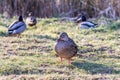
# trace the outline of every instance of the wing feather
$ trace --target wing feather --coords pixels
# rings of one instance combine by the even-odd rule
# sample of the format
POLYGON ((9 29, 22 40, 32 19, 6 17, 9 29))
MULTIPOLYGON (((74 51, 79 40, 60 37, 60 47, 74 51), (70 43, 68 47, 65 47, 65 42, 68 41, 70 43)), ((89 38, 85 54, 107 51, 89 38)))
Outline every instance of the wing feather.
POLYGON ((8 31, 16 30, 17 29, 24 25, 24 22, 20 21, 22 22, 15 21, 17 22, 14 22, 9 26, 8 31))

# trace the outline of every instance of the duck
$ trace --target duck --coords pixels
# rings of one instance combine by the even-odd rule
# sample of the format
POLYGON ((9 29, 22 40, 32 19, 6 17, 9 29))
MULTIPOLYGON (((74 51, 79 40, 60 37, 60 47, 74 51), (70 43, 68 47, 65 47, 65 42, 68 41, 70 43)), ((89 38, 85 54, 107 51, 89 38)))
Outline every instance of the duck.
POLYGON ((57 40, 57 42, 55 46, 55 51, 58 55, 60 57, 60 61, 61 63, 63 58, 64 58, 68 60, 68 64, 71 64, 71 58, 75 56, 76 56, 78 49, 78 48, 75 42, 70 38, 66 32, 62 32, 57 40))
POLYGON ((84 16, 81 15, 83 14, 78 14, 74 19, 73 21, 76 23, 79 23, 81 20, 80 20, 82 16, 82 18, 83 21, 86 21, 86 17, 84 16))
POLYGON ((98 24, 95 23, 90 21, 87 21, 85 16, 83 14, 82 16, 77 18, 76 21, 78 24, 79 22, 78 26, 79 28, 86 29, 93 28, 97 27, 98 24))
POLYGON ((14 36, 12 35, 17 36, 19 37, 21 33, 25 31, 26 29, 26 25, 24 21, 23 22, 23 17, 20 15, 18 19, 18 21, 13 22, 8 28, 7 34, 9 35, 7 36, 14 36))
POLYGON ((32 26, 36 26, 34 27, 37 28, 36 24, 37 22, 36 17, 32 16, 32 11, 30 14, 29 12, 29 17, 26 18, 26 24, 32 27, 32 26))

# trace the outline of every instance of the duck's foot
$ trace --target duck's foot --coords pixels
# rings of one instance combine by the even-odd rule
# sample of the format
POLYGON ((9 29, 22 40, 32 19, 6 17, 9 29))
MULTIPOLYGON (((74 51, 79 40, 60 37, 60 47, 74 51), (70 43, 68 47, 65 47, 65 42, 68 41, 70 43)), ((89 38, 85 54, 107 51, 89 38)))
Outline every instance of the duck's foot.
POLYGON ((69 66, 71 64, 71 60, 69 58, 68 62, 69 66))
POLYGON ((37 26, 35 24, 35 29, 37 29, 37 26))
POLYGON ((60 57, 60 63, 62 63, 62 57, 60 57))

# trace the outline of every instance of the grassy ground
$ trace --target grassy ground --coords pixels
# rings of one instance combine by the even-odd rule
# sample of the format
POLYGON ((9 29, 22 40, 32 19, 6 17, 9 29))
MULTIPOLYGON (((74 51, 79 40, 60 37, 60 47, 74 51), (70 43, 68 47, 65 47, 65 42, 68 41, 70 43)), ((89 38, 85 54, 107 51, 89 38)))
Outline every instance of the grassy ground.
POLYGON ((29 27, 27 29, 23 34, 22 32, 21 38, 13 37, 6 37, 5 31, 6 32, 7 30, 6 23, 10 24, 14 19, 9 21, 5 21, 2 19, 0 23, 0 76, 1 74, 0 80, 64 80, 62 79, 69 80, 119 80, 120 78, 120 37, 120 30, 118 29, 120 26, 120 21, 116 22, 112 22, 107 25, 102 25, 97 28, 93 29, 83 30, 78 28, 76 24, 71 22, 62 22, 54 18, 50 19, 38 19, 38 25, 37 23, 38 28, 36 29, 29 27), (64 60, 63 63, 59 63, 59 58, 56 54, 54 50, 54 46, 59 35, 63 31, 68 33, 69 36, 75 41, 78 46, 79 49, 78 54, 76 57, 74 57, 71 65, 68 65, 67 60, 64 60))

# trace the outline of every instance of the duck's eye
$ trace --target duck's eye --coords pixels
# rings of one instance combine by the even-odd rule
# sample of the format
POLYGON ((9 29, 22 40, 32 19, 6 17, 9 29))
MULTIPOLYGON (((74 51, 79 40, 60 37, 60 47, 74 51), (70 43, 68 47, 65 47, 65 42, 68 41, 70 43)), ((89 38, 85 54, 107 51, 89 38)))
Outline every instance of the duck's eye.
POLYGON ((62 38, 63 38, 66 36, 64 35, 59 36, 62 38))

